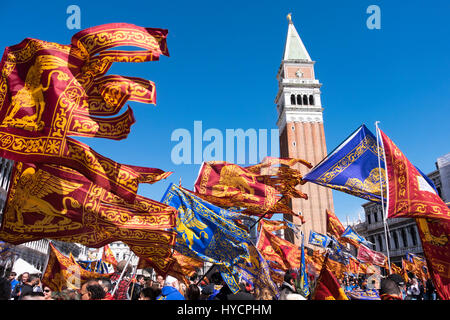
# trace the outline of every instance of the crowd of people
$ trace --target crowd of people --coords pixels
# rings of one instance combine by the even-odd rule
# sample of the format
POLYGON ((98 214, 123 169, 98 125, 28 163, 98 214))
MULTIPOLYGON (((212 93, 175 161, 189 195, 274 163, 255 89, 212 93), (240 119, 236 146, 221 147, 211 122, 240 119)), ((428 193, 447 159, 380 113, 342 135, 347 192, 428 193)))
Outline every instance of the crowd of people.
MULTIPOLYGON (((279 284, 279 294, 276 298, 268 288, 255 287, 244 281, 239 284, 240 290, 236 293, 232 293, 222 279, 220 273, 216 272, 208 277, 199 278, 195 276, 190 278, 188 283, 181 282, 172 276, 165 277, 158 275, 154 278, 137 275, 131 278, 131 267, 126 265, 125 261, 120 261, 111 276, 85 280, 79 289, 66 288, 60 291, 53 291, 47 285, 43 284, 39 275, 26 272, 19 275, 11 271, 8 278, 0 278, 0 300, 306 300, 311 299, 311 295, 306 296, 299 285, 298 273, 290 270, 285 273, 283 282, 279 284)), ((380 300, 437 300, 436 291, 431 280, 424 283, 411 274, 407 283, 397 273, 382 278, 377 289, 368 285, 367 278, 363 275, 358 277, 346 276, 338 282, 346 293, 368 290, 376 290, 380 300)))

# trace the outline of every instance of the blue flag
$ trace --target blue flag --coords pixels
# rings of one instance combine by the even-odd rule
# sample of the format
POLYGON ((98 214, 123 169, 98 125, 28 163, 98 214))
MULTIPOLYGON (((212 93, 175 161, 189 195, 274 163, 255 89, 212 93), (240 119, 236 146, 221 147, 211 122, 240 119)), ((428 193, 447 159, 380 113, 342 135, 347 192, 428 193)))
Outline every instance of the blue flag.
POLYGON ((331 240, 330 237, 327 236, 316 232, 311 230, 310 232, 309 243, 310 244, 311 244, 323 247, 323 248, 327 248, 331 240))
MULTIPOLYGON (((381 201, 380 182, 380 173, 377 148, 377 138, 369 131, 365 125, 363 125, 357 130, 331 153, 308 173, 302 178, 304 180, 341 191, 369 200, 377 202, 381 201)), ((383 157, 380 158, 381 174, 381 182, 385 192, 385 167, 383 157)))
POLYGON ((363 244, 367 246, 369 245, 372 246, 373 244, 365 239, 365 238, 356 233, 349 225, 342 234, 341 237, 345 237, 346 238, 351 239, 359 243, 363 244))
POLYGON ((179 187, 175 184, 171 184, 160 202, 173 207, 178 210, 178 215, 175 229, 177 233, 176 239, 175 250, 187 256, 201 259, 215 264, 218 268, 223 278, 233 293, 239 291, 237 271, 235 265, 244 259, 248 259, 249 255, 247 249, 247 244, 251 242, 247 231, 239 227, 233 220, 242 217, 241 214, 229 211, 211 204, 205 201, 184 189, 179 187))
POLYGON ((308 275, 306 271, 305 253, 304 248, 304 236, 302 232, 301 236, 302 240, 301 249, 301 255, 300 274, 300 286, 302 290, 306 297, 311 294, 310 293, 308 275))

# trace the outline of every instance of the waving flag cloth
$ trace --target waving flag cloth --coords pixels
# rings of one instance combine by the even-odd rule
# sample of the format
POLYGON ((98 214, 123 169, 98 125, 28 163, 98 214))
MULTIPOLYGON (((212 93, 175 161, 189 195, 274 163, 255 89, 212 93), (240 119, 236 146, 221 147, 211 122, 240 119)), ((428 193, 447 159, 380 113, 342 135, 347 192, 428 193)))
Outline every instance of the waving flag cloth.
POLYGON ((161 54, 168 55, 166 42, 167 30, 141 27, 123 23, 114 23, 94 27, 78 32, 72 37, 70 46, 36 39, 27 38, 19 44, 6 48, 0 63, 0 156, 11 160, 32 163, 49 163, 67 166, 80 172, 93 182, 130 201, 134 200, 139 184, 154 181, 155 169, 120 164, 93 151, 89 146, 74 139, 69 136, 97 137, 118 140, 126 138, 135 119, 130 107, 121 115, 115 116, 128 100, 145 103, 155 103, 156 95, 154 83, 145 79, 115 75, 105 75, 114 62, 142 62, 158 60, 161 54), (109 50, 121 46, 131 46, 145 49, 138 51, 109 50))
POLYGON ((428 271, 439 295, 443 299, 450 299, 450 258, 449 254, 450 250, 449 238, 450 232, 450 210, 437 194, 434 188, 410 162, 392 141, 379 129, 385 153, 388 178, 388 217, 393 218, 402 217, 415 218, 428 266, 428 271))
POLYGON ((256 246, 266 260, 276 262, 277 266, 281 269, 285 271, 289 269, 298 269, 300 266, 301 253, 298 247, 292 243, 279 237, 275 235, 265 227, 264 219, 260 221, 261 226, 261 230, 258 241, 256 246))
POLYGON ((311 164, 301 159, 279 158, 266 157, 262 163, 253 166, 243 167, 231 163, 219 161, 204 162, 201 168, 195 184, 195 191, 198 196, 212 203, 222 207, 241 207, 246 209, 242 212, 247 214, 261 216, 265 214, 267 218, 271 218, 273 213, 282 213, 296 215, 288 206, 288 200, 293 197, 307 199, 307 195, 296 189, 296 186, 303 183, 302 176, 298 170, 289 167, 299 163, 311 168, 311 164), (279 168, 275 165, 281 165, 279 168))
POLYGON ((438 195, 434 189, 424 178, 417 168, 412 165, 409 161, 393 142, 379 129, 380 135, 382 139, 386 160, 386 165, 389 184, 388 185, 388 218, 430 218, 450 220, 450 210, 438 195))
POLYGON ((363 244, 367 246, 370 245, 372 245, 372 243, 368 241, 363 237, 359 235, 356 231, 354 231, 352 227, 348 226, 342 234, 341 237, 341 239, 347 239, 353 243, 357 244, 355 246, 358 248, 360 244, 363 244))
POLYGON ((385 177, 384 162, 381 160, 381 177, 379 168, 378 155, 377 145, 376 137, 367 129, 365 125, 362 125, 340 145, 308 173, 302 179, 311 182, 369 200, 379 202, 381 194, 380 189, 380 178, 383 185, 385 182, 385 177))
POLYGON ((322 268, 318 277, 316 287, 312 296, 312 300, 348 300, 348 298, 343 290, 340 285, 334 274, 332 273, 327 265, 328 257, 326 256, 324 260, 322 268))
POLYGON ((55 248, 51 242, 49 248, 49 255, 47 265, 42 278, 43 284, 49 287, 53 291, 61 291, 66 288, 73 289, 80 289, 82 284, 86 281, 90 279, 102 277, 108 277, 112 274, 102 274, 85 270, 71 258, 65 256, 55 248))
POLYGON ((266 260, 255 246, 251 244, 247 244, 247 248, 249 253, 249 258, 242 262, 238 263, 237 268, 238 268, 238 272, 244 280, 261 289, 264 288, 268 288, 274 297, 279 297, 279 290, 271 274, 271 268, 266 260))
POLYGON ((308 275, 306 271, 306 262, 305 255, 304 240, 304 236, 302 232, 301 237, 302 240, 301 249, 300 273, 300 287, 305 295, 306 297, 310 295, 310 291, 309 284, 308 275))
POLYGON ((174 250, 172 257, 170 258, 171 262, 170 261, 169 267, 162 270, 155 266, 151 259, 144 258, 140 258, 138 262, 137 269, 142 269, 153 268, 156 273, 165 277, 165 276, 169 275, 174 277, 188 286, 189 284, 187 277, 192 277, 196 272, 197 274, 199 269, 203 267, 204 263, 203 260, 198 259, 191 257, 186 256, 174 250))
POLYGON ((323 248, 327 248, 331 240, 331 238, 327 236, 311 230, 310 232, 309 243, 314 245, 319 246, 323 248))
POLYGON ((385 255, 379 252, 370 249, 365 246, 365 245, 361 244, 358 250, 357 259, 364 263, 370 263, 379 266, 384 267, 386 266, 387 258, 385 255))
POLYGON ((340 238, 345 229, 344 227, 338 218, 335 213, 327 209, 326 211, 327 221, 327 233, 328 233, 338 239, 340 238))
POLYGON ((114 266, 117 266, 118 263, 109 245, 108 244, 104 246, 101 260, 114 266))
POLYGON ((175 184, 171 184, 162 198, 162 202, 174 208, 178 211, 178 216, 176 220, 176 239, 175 250, 186 256, 191 257, 213 263, 218 267, 224 280, 234 293, 239 290, 238 279, 234 266, 244 259, 248 259, 249 254, 247 250, 247 245, 250 241, 247 231, 239 227, 233 220, 242 217, 242 215, 229 211, 211 204, 198 197, 187 190, 177 186, 175 184))
POLYGON ((10 186, 4 210, 2 224, 0 230, 0 239, 16 244, 48 238, 62 241, 79 243, 91 248, 98 248, 114 241, 121 241, 129 245, 132 250, 139 256, 148 257, 162 264, 170 257, 175 238, 175 232, 169 230, 175 226, 176 210, 166 205, 138 195, 134 201, 130 203, 95 184, 79 173, 71 169, 59 166, 49 165, 42 165, 38 166, 16 162, 11 177, 10 186))

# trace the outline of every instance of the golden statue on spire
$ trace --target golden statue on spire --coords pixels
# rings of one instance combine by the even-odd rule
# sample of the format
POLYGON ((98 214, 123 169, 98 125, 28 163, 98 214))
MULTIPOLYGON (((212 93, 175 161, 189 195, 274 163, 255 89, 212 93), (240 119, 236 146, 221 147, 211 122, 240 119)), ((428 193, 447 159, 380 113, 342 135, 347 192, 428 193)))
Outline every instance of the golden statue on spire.
POLYGON ((290 24, 292 23, 292 18, 291 17, 292 13, 288 13, 287 15, 287 19, 290 24))

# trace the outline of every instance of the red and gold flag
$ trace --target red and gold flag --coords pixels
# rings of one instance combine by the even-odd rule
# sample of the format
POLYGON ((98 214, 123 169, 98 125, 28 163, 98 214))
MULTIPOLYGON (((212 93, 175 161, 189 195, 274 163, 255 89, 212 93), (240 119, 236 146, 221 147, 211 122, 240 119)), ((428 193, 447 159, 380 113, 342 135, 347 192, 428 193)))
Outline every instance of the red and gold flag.
POLYGON ((445 219, 433 219, 417 218, 416 222, 421 240, 422 246, 428 267, 428 275, 432 280, 438 294, 442 300, 450 300, 450 243, 449 239, 450 235, 450 222, 445 219))
POLYGON ((137 269, 154 268, 156 273, 163 276, 170 275, 174 277, 188 285, 187 277, 193 276, 199 269, 203 267, 204 262, 201 260, 186 256, 176 251, 174 251, 171 258, 169 263, 162 269, 157 265, 150 259, 140 258, 138 264, 137 269))
POLYGON ((339 239, 342 234, 345 230, 345 229, 342 224, 338 218, 335 214, 335 213, 327 209, 326 208, 327 224, 327 233, 328 233, 333 236, 337 239, 339 239))
POLYGON ((347 237, 341 237, 345 230, 344 226, 342 224, 338 218, 335 213, 327 209, 326 208, 327 224, 327 233, 333 236, 341 243, 349 243, 357 248, 359 247, 359 243, 353 239, 351 239, 347 237))
POLYGON ((300 267, 301 259, 301 252, 299 248, 290 242, 279 237, 273 234, 273 233, 266 229, 264 221, 260 220, 261 228, 260 234, 257 245, 257 248, 263 256, 267 261, 273 261, 277 263, 280 269, 284 270, 293 269, 297 269, 300 267))
POLYGON ((317 281, 316 287, 314 292, 312 296, 312 300, 348 300, 348 297, 346 296, 344 291, 341 287, 336 277, 330 270, 328 264, 328 257, 325 257, 321 271, 317 281))
POLYGON ((290 159, 266 157, 262 163, 253 166, 243 167, 230 163, 222 161, 218 161, 204 162, 201 168, 195 184, 195 191, 198 196, 214 204, 224 207, 242 207, 246 208, 245 213, 260 216, 266 214, 267 219, 271 217, 273 213, 277 213, 296 214, 289 208, 287 200, 293 197, 307 199, 307 195, 296 189, 296 186, 303 183, 302 176, 298 170, 290 168, 295 164, 300 163, 310 168, 312 167, 310 163, 300 159, 290 159), (279 168, 275 165, 281 165, 279 168))
POLYGON ((370 263, 379 266, 383 267, 386 265, 387 257, 383 254, 379 252, 372 250, 361 244, 358 250, 357 259, 365 263, 370 263))
POLYGON ((134 121, 133 111, 129 108, 121 115, 115 116, 128 100, 145 103, 155 103, 156 94, 154 82, 144 79, 114 75, 105 75, 114 62, 142 62, 158 60, 161 54, 168 55, 166 42, 167 30, 151 28, 145 28, 123 23, 113 23, 99 26, 80 31, 72 37, 71 44, 67 45, 27 38, 19 44, 6 48, 0 63, 0 157, 28 163, 49 163, 67 166, 80 172, 96 184, 130 201, 134 200, 139 183, 154 182, 150 177, 155 175, 149 168, 141 168, 120 164, 95 152, 85 144, 69 136, 99 137, 118 140, 126 138, 134 121), (131 46, 146 49, 139 51, 109 50, 121 46, 131 46), (105 118, 97 116, 110 116, 105 118))
POLYGON ((386 160, 386 164, 388 180, 388 218, 430 218, 450 220, 450 210, 419 172, 409 161, 394 143, 379 129, 382 138, 386 160))
POLYGON ((138 195, 133 203, 129 203, 116 195, 94 184, 81 174, 71 169, 59 166, 49 165, 42 165, 38 166, 16 162, 12 173, 9 192, 6 201, 0 233, 0 239, 16 244, 48 238, 62 241, 79 243, 92 248, 98 248, 115 241, 121 241, 125 243, 139 256, 148 257, 163 264, 170 257, 176 234, 171 229, 175 226, 176 210, 166 205, 138 195))
POLYGON ((108 263, 114 266, 117 266, 118 263, 109 245, 105 245, 103 249, 102 258, 101 260, 106 263, 108 263))
POLYGON ((73 289, 80 289, 82 284, 87 280, 102 277, 108 277, 112 274, 101 274, 83 269, 73 258, 73 256, 67 257, 57 250, 51 242, 49 245, 49 253, 48 262, 42 278, 43 284, 49 287, 53 291, 61 291, 66 288, 73 289))
POLYGON ((402 268, 399 267, 393 263, 391 265, 391 274, 395 274, 402 275, 402 268))

